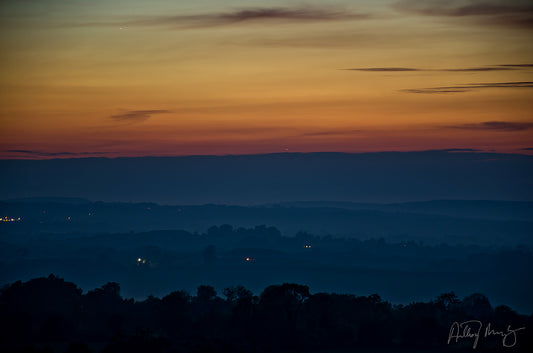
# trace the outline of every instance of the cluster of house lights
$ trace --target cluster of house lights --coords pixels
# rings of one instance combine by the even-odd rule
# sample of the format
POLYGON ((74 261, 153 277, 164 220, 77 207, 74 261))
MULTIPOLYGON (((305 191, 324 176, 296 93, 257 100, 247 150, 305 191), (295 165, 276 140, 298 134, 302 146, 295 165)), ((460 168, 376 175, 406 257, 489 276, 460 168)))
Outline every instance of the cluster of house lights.
POLYGON ((16 218, 11 218, 6 216, 2 218, 0 216, 0 221, 3 222, 20 222, 22 219, 20 217, 16 218))

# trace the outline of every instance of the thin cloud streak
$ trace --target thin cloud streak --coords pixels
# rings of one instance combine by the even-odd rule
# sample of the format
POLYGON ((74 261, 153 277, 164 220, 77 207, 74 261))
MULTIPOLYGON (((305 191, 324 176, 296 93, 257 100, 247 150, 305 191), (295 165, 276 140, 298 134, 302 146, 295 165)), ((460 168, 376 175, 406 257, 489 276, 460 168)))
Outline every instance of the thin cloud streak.
POLYGON ((340 70, 352 71, 375 72, 437 72, 481 72, 500 71, 504 71, 519 70, 528 66, 516 65, 499 65, 495 67, 477 67, 465 68, 443 69, 429 69, 417 68, 395 67, 387 67, 365 68, 350 68, 342 69, 340 70))
POLYGON ((431 70, 426 70, 429 71, 436 71, 455 72, 474 72, 495 71, 501 71, 518 70, 517 68, 509 67, 476 67, 472 68, 467 68, 451 69, 431 70))
POLYGON ((474 2, 466 0, 455 1, 429 0, 424 1, 412 0, 401 0, 392 5, 395 10, 424 16, 466 18, 475 18, 480 23, 486 25, 499 25, 511 27, 516 27, 529 28, 533 27, 533 7, 530 2, 526 4, 526 1, 516 1, 501 0, 493 1, 481 0, 474 2))
POLYGON ((420 94, 438 94, 457 93, 462 93, 469 92, 472 90, 464 89, 452 89, 432 88, 427 88, 423 89, 404 89, 399 91, 402 92, 420 94))
POLYGON ((37 151, 29 150, 15 149, 11 149, 4 152, 11 153, 15 153, 23 155, 32 156, 50 157, 59 156, 72 156, 93 155, 104 155, 109 154, 114 152, 53 152, 37 151))
POLYGON ((506 132, 510 132, 528 130, 533 128, 533 123, 519 122, 492 121, 491 121, 487 121, 489 122, 476 123, 447 126, 447 128, 455 129, 472 130, 491 131, 506 132))
POLYGON ((111 116, 109 118, 115 121, 128 122, 140 122, 149 119, 152 115, 156 114, 171 113, 167 110, 138 110, 136 111, 129 111, 125 113, 111 116))
POLYGON ((452 93, 461 93, 479 89, 498 88, 533 88, 533 82, 529 82, 507 82, 485 83, 473 83, 454 86, 434 87, 429 88, 413 89, 405 89, 399 91, 403 92, 412 93, 431 94, 452 93))
POLYGON ((429 1, 407 0, 401 0, 393 5, 394 9, 430 16, 446 16, 453 17, 476 16, 498 15, 522 13, 529 13, 533 12, 533 6, 527 5, 523 5, 510 2, 508 0, 495 2, 493 1, 479 1, 473 4, 471 1, 454 1, 454 2, 438 0, 429 1))
POLYGON ((508 82, 486 83, 479 83, 469 84, 470 89, 471 88, 533 88, 533 82, 527 81, 524 81, 520 82, 508 82))
POLYGON ((497 66, 506 67, 523 68, 526 68, 533 67, 533 64, 507 64, 503 65, 499 65, 497 66))
POLYGON ((378 67, 376 68, 351 68, 341 69, 339 70, 354 71, 375 72, 401 72, 420 71, 426 71, 428 70, 424 70, 415 68, 394 67, 378 67))
POLYGON ((338 130, 336 131, 324 131, 310 132, 302 134, 301 136, 307 136, 305 137, 314 136, 336 136, 349 135, 358 134, 364 131, 360 130, 348 130, 344 131, 342 130, 338 130))
POLYGON ((448 152, 478 152, 483 151, 479 149, 463 148, 450 148, 446 149, 443 149, 439 151, 448 152))
POLYGON ((211 13, 187 15, 163 15, 159 16, 135 18, 124 21, 96 22, 81 24, 81 26, 137 26, 152 27, 159 26, 175 28, 197 28, 223 26, 241 23, 270 22, 276 21, 297 22, 336 21, 368 19, 371 15, 367 14, 349 12, 340 9, 311 7, 298 7, 294 8, 280 7, 274 7, 270 8, 258 8, 244 9, 231 12, 217 13, 211 13))

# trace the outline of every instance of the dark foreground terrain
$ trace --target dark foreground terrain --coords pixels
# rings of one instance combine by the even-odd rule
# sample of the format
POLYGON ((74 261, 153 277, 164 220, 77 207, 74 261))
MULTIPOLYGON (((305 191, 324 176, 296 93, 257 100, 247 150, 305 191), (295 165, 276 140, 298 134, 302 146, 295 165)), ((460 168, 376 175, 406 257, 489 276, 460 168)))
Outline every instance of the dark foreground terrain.
POLYGON ((18 281, 3 288, 0 293, 0 351, 5 352, 152 352, 425 352, 470 352, 474 349, 483 352, 530 352, 533 347, 532 332, 533 316, 520 315, 507 306, 492 307, 487 298, 481 294, 471 294, 460 300, 453 292, 442 294, 429 302, 417 302, 406 305, 392 305, 377 295, 359 296, 328 293, 311 293, 307 286, 295 284, 269 285, 258 297, 242 286, 225 288, 220 297, 212 286, 198 286, 195 296, 183 291, 174 291, 160 298, 151 296, 142 301, 121 298, 119 284, 111 282, 84 294, 76 285, 52 275, 24 282, 18 281), (466 333, 480 333, 479 339, 459 337, 466 333), (464 325, 469 325, 471 330, 463 331, 464 325))

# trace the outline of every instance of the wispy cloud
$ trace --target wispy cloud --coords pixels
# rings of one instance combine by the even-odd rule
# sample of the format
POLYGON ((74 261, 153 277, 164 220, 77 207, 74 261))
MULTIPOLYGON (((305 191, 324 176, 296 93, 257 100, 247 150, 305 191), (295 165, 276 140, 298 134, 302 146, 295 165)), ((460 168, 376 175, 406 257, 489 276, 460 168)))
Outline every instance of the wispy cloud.
POLYGON ((505 67, 502 66, 498 67, 478 67, 464 68, 450 69, 430 70, 432 71, 436 71, 455 72, 475 72, 496 71, 502 71, 513 70, 517 70, 517 68, 513 67, 505 67))
POLYGON ((523 148, 520 150, 529 151, 533 151, 533 148, 523 148))
POLYGON ((482 151, 478 149, 464 148, 451 148, 447 149, 444 149, 440 151, 449 152, 478 152, 482 151))
POLYGON ((319 131, 303 133, 301 136, 333 136, 350 135, 357 134, 362 132, 362 130, 332 130, 330 131, 319 131))
POLYGON ((129 111, 122 114, 114 115, 110 116, 110 120, 111 119, 115 121, 126 122, 139 122, 144 121, 151 117, 152 115, 157 114, 168 113, 171 111, 165 110, 137 110, 135 111, 129 111))
POLYGON ((411 89, 405 89, 399 90, 402 92, 420 94, 437 94, 456 93, 460 93, 469 92, 472 90, 464 89, 445 89, 441 87, 436 87, 438 88, 433 88, 411 89))
POLYGON ((415 71, 434 72, 480 72, 495 71, 499 71, 520 70, 518 69, 529 67, 525 65, 496 65, 498 66, 484 67, 456 68, 438 69, 411 68, 403 67, 382 67, 360 68, 352 68, 340 69, 342 70, 353 71, 376 72, 411 72, 415 71))
POLYGON ((431 16, 450 16, 454 17, 471 16, 476 16, 497 15, 518 13, 529 12, 533 12, 533 6, 524 4, 524 2, 503 0, 496 1, 492 0, 481 0, 474 2, 467 0, 454 1, 432 0, 419 1, 417 0, 400 0, 392 6, 397 9, 431 16))
POLYGON ((497 65, 500 66, 505 67, 522 68, 526 68, 533 67, 533 64, 507 64, 503 65, 497 65))
POLYGON ((395 67, 376 67, 372 68, 348 68, 342 69, 340 70, 355 71, 376 72, 402 72, 419 71, 423 71, 423 70, 415 68, 395 67))
POLYGON ((533 86, 533 82, 523 81, 521 82, 506 82, 484 83, 475 83, 467 84, 468 88, 532 88, 533 86))
POLYGON ((476 123, 464 124, 447 126, 447 128, 459 129, 470 130, 479 130, 492 131, 507 132, 528 130, 533 128, 533 123, 523 122, 517 122, 495 121, 487 121, 489 122, 476 123))
POLYGON ((32 156, 49 157, 72 156, 76 156, 97 155, 105 155, 113 152, 55 152, 38 151, 32 150, 12 149, 4 151, 10 153, 14 153, 22 155, 32 156))
POLYGON ((413 0, 401 0, 393 4, 393 8, 399 11, 407 12, 427 16, 454 17, 465 17, 470 18, 474 17, 483 24, 494 24, 517 27, 533 27, 533 6, 529 0, 480 0, 476 1, 466 0, 445 1, 441 0, 427 0, 423 1, 413 0))
POLYGON ((123 21, 93 22, 82 24, 82 26, 158 26, 174 28, 195 28, 223 26, 241 23, 270 22, 276 21, 295 22, 334 21, 361 19, 369 18, 370 14, 356 13, 330 7, 265 7, 261 8, 253 8, 236 10, 227 12, 184 15, 167 15, 144 17, 133 18, 123 21))
POLYGON ((498 82, 494 83, 472 83, 453 86, 434 87, 417 89, 405 89, 401 90, 402 92, 413 93, 430 94, 453 93, 461 93, 479 89, 498 88, 533 88, 533 82, 498 82))

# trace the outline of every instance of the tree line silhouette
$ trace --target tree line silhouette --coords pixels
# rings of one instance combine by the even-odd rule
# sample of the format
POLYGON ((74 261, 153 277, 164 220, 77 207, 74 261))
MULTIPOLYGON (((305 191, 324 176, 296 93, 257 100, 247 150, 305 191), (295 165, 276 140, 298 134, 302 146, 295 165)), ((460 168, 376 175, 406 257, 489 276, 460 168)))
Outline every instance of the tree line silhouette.
MULTIPOLYGON (((522 327, 527 328, 517 333, 517 344, 505 351, 533 351, 533 336, 531 332, 533 316, 520 315, 507 306, 492 307, 485 295, 475 293, 460 300, 453 292, 441 294, 434 300, 395 306, 376 295, 364 296, 328 293, 310 293, 308 286, 290 283, 268 286, 258 297, 243 286, 230 287, 223 290, 221 298, 212 286, 200 285, 195 296, 179 289, 161 298, 150 296, 142 301, 121 298, 119 283, 110 282, 85 294, 75 285, 51 274, 48 278, 36 278, 26 282, 18 281, 2 288, 0 294, 0 352, 134 352, 300 352, 445 351, 459 352, 472 350, 472 340, 467 339, 447 344, 451 323, 474 319, 487 323, 500 330, 522 327)), ((502 338, 497 335, 479 341, 478 351, 502 351, 502 338)))

